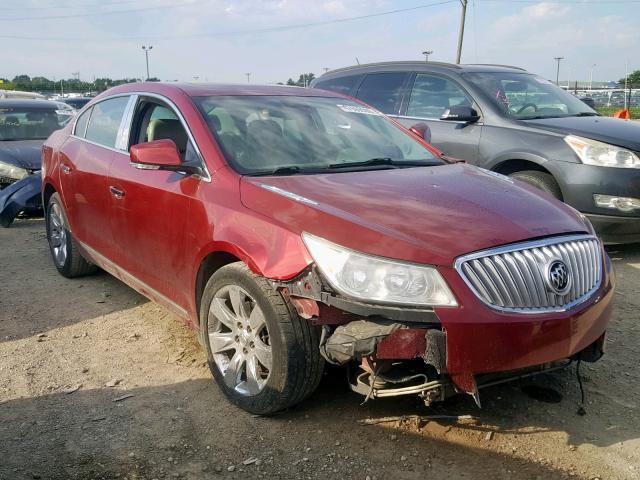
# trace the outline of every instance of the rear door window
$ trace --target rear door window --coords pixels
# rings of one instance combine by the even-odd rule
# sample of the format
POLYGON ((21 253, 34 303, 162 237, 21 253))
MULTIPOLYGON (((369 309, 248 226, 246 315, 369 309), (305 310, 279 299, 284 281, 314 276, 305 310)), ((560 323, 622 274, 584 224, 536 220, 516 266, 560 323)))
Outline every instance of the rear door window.
POLYGON ((360 86, 357 93, 357 98, 386 114, 394 115, 398 114, 401 99, 402 99, 403 90, 408 74, 404 72, 393 72, 391 73, 382 73, 370 74, 365 77, 360 86))
POLYGON ((319 80, 314 86, 314 88, 322 89, 340 93, 348 96, 353 88, 362 77, 362 75, 351 75, 325 80, 319 80))
POLYGON ((406 116, 435 119, 439 119, 449 107, 462 105, 467 106, 472 106, 472 102, 462 88, 452 81, 446 78, 434 75, 426 74, 417 74, 412 88, 407 108, 406 116))
POLYGON ((85 137, 88 140, 110 148, 115 148, 119 129, 129 99, 129 95, 108 99, 94 105, 93 109, 93 113, 90 118, 85 137))

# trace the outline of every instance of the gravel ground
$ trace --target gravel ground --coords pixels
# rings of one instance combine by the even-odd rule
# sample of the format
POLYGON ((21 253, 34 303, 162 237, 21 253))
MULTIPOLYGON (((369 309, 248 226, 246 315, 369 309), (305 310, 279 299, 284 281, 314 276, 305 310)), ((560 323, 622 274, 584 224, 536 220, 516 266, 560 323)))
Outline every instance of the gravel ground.
POLYGON ((584 364, 587 416, 576 415, 580 395, 573 370, 482 391, 483 410, 478 410, 470 400, 461 396, 429 410, 414 398, 375 400, 361 406, 362 397, 348 391, 339 370, 328 370, 318 391, 301 406, 271 418, 254 417, 228 404, 212 381, 203 354, 192 332, 172 315, 105 273, 70 281, 58 275, 49 258, 41 220, 21 220, 0 234, 0 479, 128 479, 291 478, 420 479, 424 478, 531 479, 567 478, 640 479, 640 246, 609 249, 619 277, 615 313, 607 338, 608 354, 597 364, 584 364), (358 419, 415 414, 472 415, 472 419, 431 421, 418 425, 411 421, 362 426, 358 419))

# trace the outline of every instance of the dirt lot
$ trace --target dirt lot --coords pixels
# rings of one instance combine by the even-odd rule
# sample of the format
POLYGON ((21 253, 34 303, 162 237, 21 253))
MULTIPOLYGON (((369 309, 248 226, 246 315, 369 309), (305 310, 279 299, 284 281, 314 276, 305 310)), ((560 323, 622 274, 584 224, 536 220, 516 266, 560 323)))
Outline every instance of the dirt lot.
POLYGON ((618 276, 615 314, 608 336, 608 354, 598 363, 584 365, 587 416, 576 415, 579 393, 574 370, 548 375, 540 379, 488 389, 482 393, 484 408, 479 410, 466 398, 453 399, 435 409, 427 409, 416 399, 376 400, 361 406, 362 398, 346 389, 339 371, 328 371, 317 393, 298 408, 270 418, 257 418, 227 404, 212 381, 195 336, 172 315, 105 273, 70 281, 58 275, 49 258, 41 220, 29 220, 0 231, 0 479, 110 479, 293 478, 420 479, 424 478, 521 479, 573 478, 639 479, 640 471, 640 247, 611 248, 618 276), (418 426, 411 422, 361 426, 357 419, 414 414, 473 415, 472 420, 437 420, 418 426))

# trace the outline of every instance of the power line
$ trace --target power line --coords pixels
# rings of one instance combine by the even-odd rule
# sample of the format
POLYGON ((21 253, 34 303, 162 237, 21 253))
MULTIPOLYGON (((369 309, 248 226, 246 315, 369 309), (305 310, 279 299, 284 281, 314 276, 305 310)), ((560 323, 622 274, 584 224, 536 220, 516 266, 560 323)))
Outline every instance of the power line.
POLYGON ((212 0, 195 0, 191 2, 178 4, 168 4, 145 7, 122 10, 105 11, 97 12, 90 12, 70 14, 63 14, 44 16, 40 16, 34 17, 30 16, 24 17, 10 17, 0 18, 0 21, 30 21, 75 18, 81 17, 98 16, 129 13, 163 9, 169 9, 193 6, 202 3, 207 3, 212 0))
MULTIPOLYGON (((636 4, 640 3, 640 0, 611 0, 607 1, 601 0, 554 0, 550 3, 561 5, 590 5, 594 4, 603 5, 626 4, 636 4)), ((491 2, 496 3, 540 3, 540 0, 481 0, 483 4, 491 2)))
MULTIPOLYGON (((189 34, 165 35, 160 36, 154 35, 110 37, 105 37, 98 39, 94 37, 40 37, 0 34, 0 38, 6 38, 24 40, 47 40, 70 41, 95 41, 102 42, 107 41, 138 40, 142 39, 149 40, 179 39, 188 38, 211 37, 225 37, 250 34, 277 32, 335 24, 366 19, 413 11, 421 9, 454 3, 458 3, 458 0, 446 0, 438 2, 400 9, 369 14, 323 21, 272 27, 267 27, 255 29, 220 32, 208 32, 189 34)), ((103 15, 108 12, 102 12, 95 15, 103 15)), ((42 19, 54 17, 38 17, 42 19)), ((124 11, 109 13, 119 13, 124 11)))
POLYGON ((5 11, 14 11, 45 10, 68 8, 80 8, 99 7, 124 4, 133 4, 131 3, 139 4, 140 2, 136 0, 117 0, 112 2, 105 2, 73 4, 60 4, 48 6, 33 6, 11 7, 0 7, 0 10, 5 11))

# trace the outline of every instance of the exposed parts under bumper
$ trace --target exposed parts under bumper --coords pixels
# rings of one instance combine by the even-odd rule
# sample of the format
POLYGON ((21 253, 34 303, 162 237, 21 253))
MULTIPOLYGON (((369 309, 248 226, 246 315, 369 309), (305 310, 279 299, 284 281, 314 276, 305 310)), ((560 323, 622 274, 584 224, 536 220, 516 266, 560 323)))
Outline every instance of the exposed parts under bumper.
POLYGON ((0 190, 0 226, 5 227, 10 226, 14 219, 22 212, 30 213, 38 211, 42 209, 41 190, 41 177, 40 173, 34 173, 0 190))

